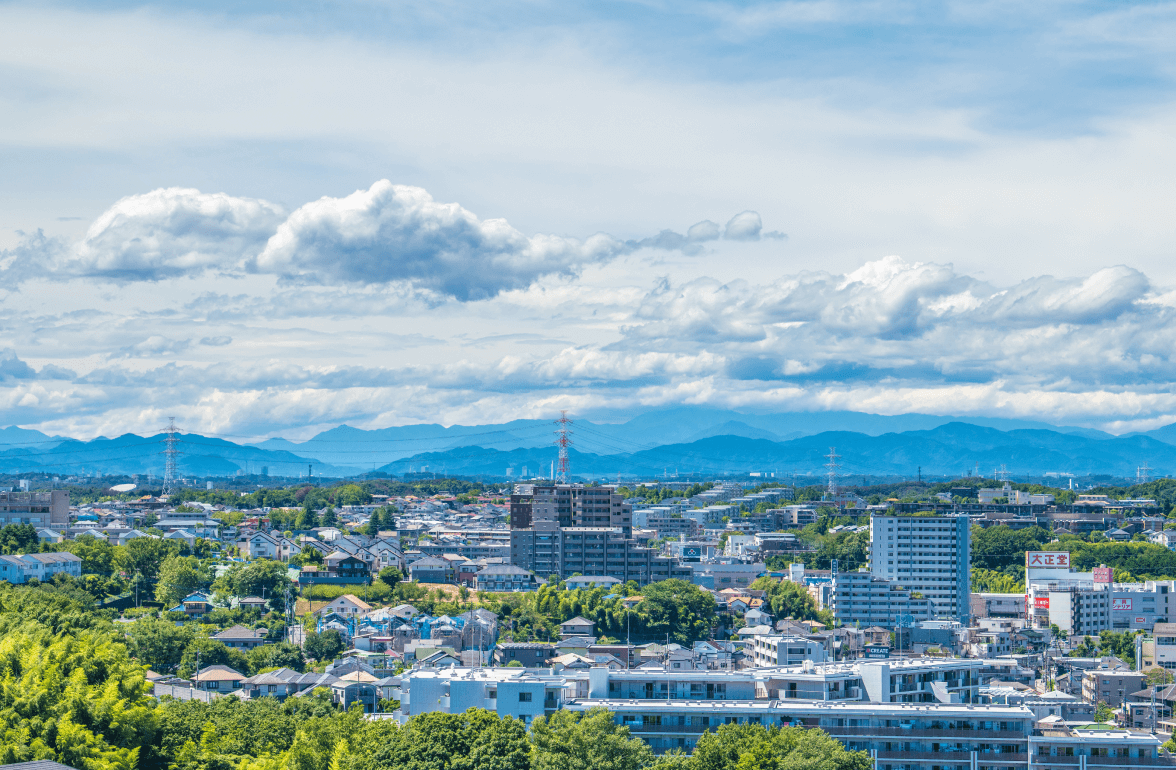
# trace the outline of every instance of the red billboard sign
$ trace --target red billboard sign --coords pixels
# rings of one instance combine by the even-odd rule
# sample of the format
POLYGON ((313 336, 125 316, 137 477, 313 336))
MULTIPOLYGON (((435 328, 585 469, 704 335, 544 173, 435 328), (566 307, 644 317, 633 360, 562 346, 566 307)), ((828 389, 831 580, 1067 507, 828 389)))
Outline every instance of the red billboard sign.
POLYGON ((1034 600, 1034 607, 1048 609, 1050 601, 1048 597, 1035 597, 1034 600))
POLYGON ((1109 567, 1102 566, 1092 569, 1094 583, 1113 583, 1113 569, 1109 567))

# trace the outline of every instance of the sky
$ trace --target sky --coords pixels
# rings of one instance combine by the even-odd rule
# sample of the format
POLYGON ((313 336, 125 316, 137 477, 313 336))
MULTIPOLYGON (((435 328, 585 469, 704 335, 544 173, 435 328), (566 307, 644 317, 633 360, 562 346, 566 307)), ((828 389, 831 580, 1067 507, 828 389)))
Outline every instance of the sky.
POLYGON ((301 440, 334 425, 481 424, 560 413, 611 423, 666 406, 702 405, 758 412, 841 410, 1016 417, 1125 433, 1176 423, 1176 215, 1176 4, 1112 2, 542 2, 291 2, 275 3, 0 3, 0 422, 83 438, 158 431, 173 415, 184 430, 247 440, 278 436, 301 440))

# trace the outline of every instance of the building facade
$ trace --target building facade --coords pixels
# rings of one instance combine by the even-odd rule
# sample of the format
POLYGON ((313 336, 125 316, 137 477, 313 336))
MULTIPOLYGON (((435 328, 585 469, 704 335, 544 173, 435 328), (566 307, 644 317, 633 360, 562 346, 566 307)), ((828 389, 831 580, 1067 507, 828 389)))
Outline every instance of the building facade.
POLYGON ((929 599, 938 618, 958 620, 968 626, 970 619, 970 519, 966 516, 920 516, 882 514, 871 516, 870 572, 876 577, 889 581, 929 599))

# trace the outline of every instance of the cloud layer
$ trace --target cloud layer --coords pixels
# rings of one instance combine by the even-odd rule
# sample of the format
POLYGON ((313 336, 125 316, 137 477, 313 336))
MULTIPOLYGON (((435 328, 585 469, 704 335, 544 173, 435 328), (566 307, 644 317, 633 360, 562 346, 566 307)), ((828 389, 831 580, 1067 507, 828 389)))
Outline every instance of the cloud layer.
MULTIPOLYGON (((204 276, 272 275, 287 284, 354 286, 398 284, 464 302, 491 298, 504 291, 526 288, 544 276, 572 277, 588 265, 603 263, 646 247, 698 255, 703 243, 720 238, 719 226, 707 220, 690 227, 686 236, 667 230, 655 237, 624 242, 602 232, 582 239, 553 235, 526 236, 503 219, 481 219, 457 203, 438 203, 423 189, 382 180, 343 198, 323 197, 286 214, 279 205, 264 200, 203 193, 196 189, 169 188, 122 198, 91 224, 82 240, 70 246, 36 232, 18 248, 0 254, 16 280, 35 277, 57 280, 94 279, 124 283, 204 276)), ((752 210, 737 214, 720 233, 724 239, 759 241, 762 231, 760 215, 752 210)))

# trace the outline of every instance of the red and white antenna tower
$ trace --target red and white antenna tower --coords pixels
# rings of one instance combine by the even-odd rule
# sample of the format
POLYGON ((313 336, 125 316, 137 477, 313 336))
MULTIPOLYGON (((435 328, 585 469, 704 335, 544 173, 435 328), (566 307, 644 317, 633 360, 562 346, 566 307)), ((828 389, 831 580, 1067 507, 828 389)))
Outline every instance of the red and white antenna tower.
POLYGON ((555 481, 562 483, 567 483, 567 476, 569 469, 569 458, 568 449, 573 443, 571 438, 572 432, 570 427, 574 422, 567 417, 567 410, 561 410, 561 417, 555 423, 558 427, 555 433, 557 437, 555 443, 559 449, 558 462, 558 468, 555 481))

